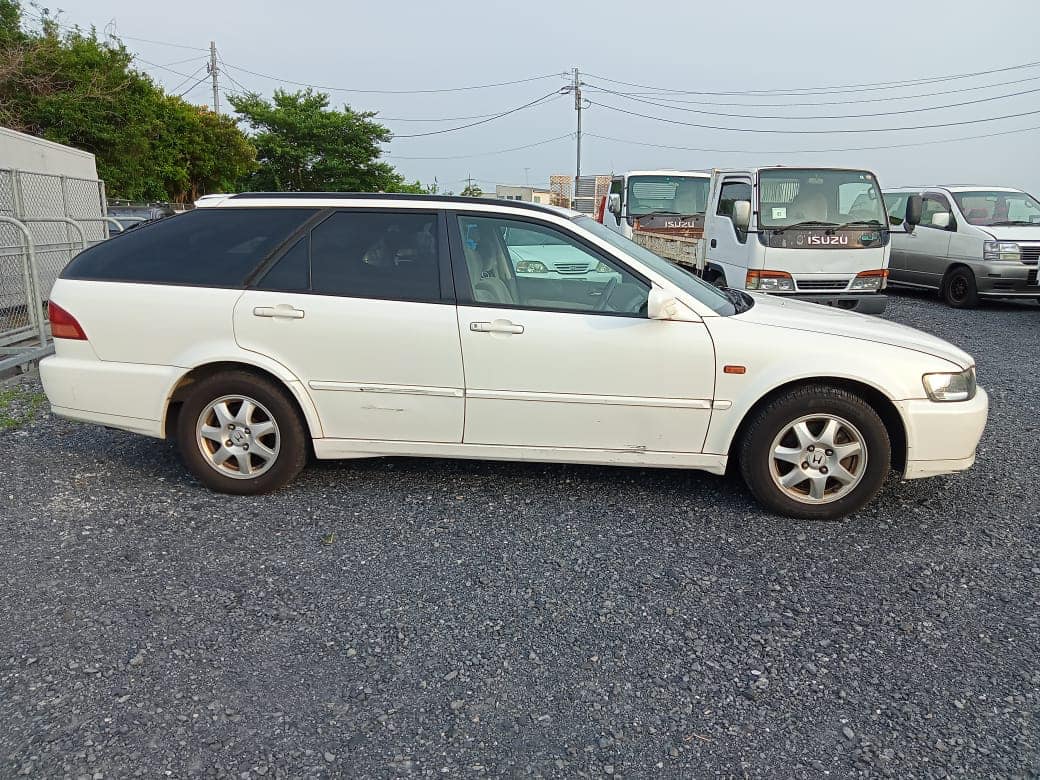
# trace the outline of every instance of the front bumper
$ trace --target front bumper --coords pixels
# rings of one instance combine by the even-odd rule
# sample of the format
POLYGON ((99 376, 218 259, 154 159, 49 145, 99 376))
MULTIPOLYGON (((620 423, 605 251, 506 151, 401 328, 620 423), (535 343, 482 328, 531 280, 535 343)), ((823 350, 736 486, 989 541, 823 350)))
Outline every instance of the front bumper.
POLYGON ((907 461, 903 479, 912 479, 967 470, 975 463, 975 452, 982 435, 988 416, 988 394, 980 387, 972 401, 939 403, 928 400, 908 400, 895 402, 907 430, 907 461))
POLYGON ((1040 287, 1037 282, 1037 266, 1012 265, 994 263, 985 265, 976 273, 976 285, 979 296, 987 297, 1040 297, 1040 287))
POLYGON ((887 296, 879 293, 832 293, 822 294, 799 292, 794 294, 788 293, 783 295, 800 300, 825 305, 866 314, 880 314, 884 312, 887 306, 887 296))

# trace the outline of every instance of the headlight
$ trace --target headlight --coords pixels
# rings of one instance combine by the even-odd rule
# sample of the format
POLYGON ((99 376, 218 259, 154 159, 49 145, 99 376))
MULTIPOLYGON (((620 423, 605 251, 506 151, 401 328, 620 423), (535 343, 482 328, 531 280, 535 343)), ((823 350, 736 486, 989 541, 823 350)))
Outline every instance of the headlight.
POLYGON ((519 273, 547 273, 548 271, 547 267, 540 261, 521 261, 516 264, 516 271, 519 273))
POLYGON ((932 373, 923 375, 923 382, 927 395, 932 401, 941 402, 968 401, 976 396, 976 375, 975 368, 971 367, 962 372, 956 373, 932 373))
POLYGON ((758 290, 763 292, 794 291, 794 282, 790 274, 782 271, 764 270, 748 270, 746 278, 746 289, 758 290))
POLYGON ((1013 242, 997 241, 984 241, 984 260, 989 261, 1021 261, 1021 253, 1019 245, 1013 242))
POLYGON ((888 275, 888 269, 877 269, 862 272, 857 275, 852 282, 849 290, 856 291, 877 291, 885 288, 888 275))

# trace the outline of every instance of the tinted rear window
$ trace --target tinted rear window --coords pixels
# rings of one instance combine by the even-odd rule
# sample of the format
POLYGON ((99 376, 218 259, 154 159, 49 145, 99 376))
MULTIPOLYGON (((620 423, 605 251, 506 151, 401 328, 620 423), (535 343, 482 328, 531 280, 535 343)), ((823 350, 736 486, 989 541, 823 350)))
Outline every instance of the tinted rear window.
POLYGON ((260 261, 318 210, 305 208, 203 208, 137 227, 82 252, 73 259, 62 274, 62 278, 214 286, 240 286, 260 261))

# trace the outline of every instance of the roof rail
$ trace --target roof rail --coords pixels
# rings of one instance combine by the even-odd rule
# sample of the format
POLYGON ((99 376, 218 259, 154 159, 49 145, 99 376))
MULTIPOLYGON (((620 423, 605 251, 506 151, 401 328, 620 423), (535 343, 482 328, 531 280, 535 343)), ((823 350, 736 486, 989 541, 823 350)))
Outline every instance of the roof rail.
POLYGON ((229 196, 228 200, 277 199, 314 199, 357 200, 423 201, 494 205, 499 207, 506 206, 533 210, 543 213, 555 213, 552 206, 521 201, 462 196, 400 193, 317 192, 247 192, 229 196))

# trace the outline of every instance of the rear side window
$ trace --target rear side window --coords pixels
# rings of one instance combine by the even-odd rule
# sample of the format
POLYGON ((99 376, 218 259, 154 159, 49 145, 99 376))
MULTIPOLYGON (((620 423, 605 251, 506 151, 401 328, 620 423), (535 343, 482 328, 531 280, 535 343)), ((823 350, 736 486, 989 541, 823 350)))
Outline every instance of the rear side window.
POLYGON ((347 297, 421 301, 438 301, 441 296, 437 238, 437 214, 400 211, 379 213, 358 211, 334 213, 310 231, 309 242, 303 241, 280 258, 258 284, 259 289, 298 290, 347 297), (309 266, 304 264, 309 253, 309 266))
POLYGON ((63 278, 74 279, 158 283, 237 288, 265 257, 315 213, 317 209, 297 208, 202 208, 135 228, 82 252, 73 259, 62 274, 63 278))

